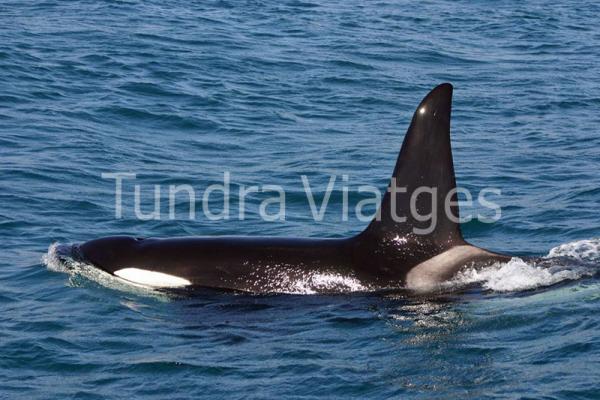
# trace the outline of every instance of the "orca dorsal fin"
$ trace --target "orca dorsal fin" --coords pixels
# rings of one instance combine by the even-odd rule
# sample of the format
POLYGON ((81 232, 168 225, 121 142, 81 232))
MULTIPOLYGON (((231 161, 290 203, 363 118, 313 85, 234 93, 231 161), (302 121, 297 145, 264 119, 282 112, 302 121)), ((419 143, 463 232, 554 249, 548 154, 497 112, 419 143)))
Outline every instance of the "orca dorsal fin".
POLYGON ((391 180, 376 217, 364 232, 384 238, 401 238, 418 237, 442 248, 447 248, 464 243, 457 220, 459 215, 450 137, 450 125, 451 105, 453 86, 447 82, 436 87, 422 100, 414 114, 403 143, 391 180), (448 196, 450 200, 449 209, 452 215, 449 216, 445 209, 448 196), (415 196, 412 208, 418 212, 411 212, 411 196, 415 196), (398 189, 395 195, 391 194, 393 184, 398 189), (436 220, 426 220, 425 216, 430 215, 436 220))

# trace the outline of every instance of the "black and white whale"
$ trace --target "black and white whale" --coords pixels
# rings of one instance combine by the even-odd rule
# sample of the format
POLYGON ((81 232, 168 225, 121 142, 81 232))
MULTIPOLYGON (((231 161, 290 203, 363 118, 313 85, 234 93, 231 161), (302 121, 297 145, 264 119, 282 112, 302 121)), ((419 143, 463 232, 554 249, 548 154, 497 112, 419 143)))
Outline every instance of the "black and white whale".
POLYGON ((125 236, 105 237, 69 247, 69 256, 134 284, 161 288, 202 287, 263 293, 282 291, 298 282, 314 286, 314 291, 337 291, 336 284, 323 286, 310 277, 329 276, 348 278, 369 290, 400 288, 428 290, 451 278, 464 267, 511 260, 508 256, 497 254, 469 244, 463 239, 457 218, 459 214, 450 137, 452 85, 445 83, 436 87, 422 100, 414 114, 406 135, 387 191, 378 210, 378 216, 360 233, 352 237, 338 239, 239 237, 136 238, 125 236), (422 187, 436 188, 430 196, 418 196, 413 203, 420 215, 435 213, 437 221, 433 230, 427 228, 429 223, 411 214, 410 194, 422 187))

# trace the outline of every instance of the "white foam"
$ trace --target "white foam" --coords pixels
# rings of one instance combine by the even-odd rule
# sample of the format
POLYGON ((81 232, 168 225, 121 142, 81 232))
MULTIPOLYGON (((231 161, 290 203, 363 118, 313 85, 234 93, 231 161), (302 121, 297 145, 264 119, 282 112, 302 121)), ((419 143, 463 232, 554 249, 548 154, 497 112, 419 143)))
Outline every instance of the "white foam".
POLYGON ((575 280, 587 275, 591 275, 590 271, 582 268, 564 267, 559 266, 549 267, 544 267, 529 263, 519 258, 514 258, 506 263, 500 263, 480 269, 472 268, 460 272, 453 280, 454 283, 458 283, 464 285, 475 283, 481 284, 484 288, 498 292, 510 292, 535 289, 540 287, 549 286, 565 280, 575 280))
POLYGON ((593 262, 596 261, 600 261, 600 239, 591 239, 587 240, 581 240, 560 245, 550 250, 546 258, 564 257, 568 257, 576 260, 593 262))
POLYGON ((526 261, 520 258, 512 258, 508 263, 497 263, 488 267, 478 269, 470 268, 459 273, 448 285, 455 286, 462 286, 474 283, 478 283, 486 289, 498 292, 512 292, 535 289, 541 287, 550 286, 566 280, 576 280, 594 275, 598 270, 597 264, 600 259, 600 239, 589 239, 562 244, 550 250, 547 256, 538 262, 526 261), (570 262, 564 258, 574 260, 570 262))
POLYGON ((184 287, 192 284, 189 280, 165 273, 135 268, 126 268, 115 271, 115 275, 128 281, 139 285, 148 286, 155 288, 173 288, 184 287))
POLYGON ((292 294, 315 294, 321 292, 333 291, 340 292, 355 292, 366 291, 368 288, 362 284, 359 280, 354 277, 333 273, 315 273, 311 273, 301 279, 292 281, 288 287, 282 288, 281 292, 292 294))
POLYGON ((408 243, 408 239, 406 236, 402 237, 401 237, 398 235, 397 235, 391 240, 398 245, 403 245, 408 243))
POLYGON ((64 264, 60 260, 57 253, 57 249, 60 243, 54 243, 49 246, 47 253, 42 256, 42 262, 46 265, 48 269, 52 271, 57 272, 67 273, 69 271, 64 264))

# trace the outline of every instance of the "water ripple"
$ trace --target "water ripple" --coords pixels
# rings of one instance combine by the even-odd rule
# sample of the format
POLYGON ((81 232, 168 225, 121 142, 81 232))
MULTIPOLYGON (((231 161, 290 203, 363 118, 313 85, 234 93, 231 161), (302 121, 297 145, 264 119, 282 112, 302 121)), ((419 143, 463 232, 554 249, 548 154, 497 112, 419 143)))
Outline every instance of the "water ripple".
MULTIPOLYGON (((568 1, 550 6, 542 2, 419 2, 316 2, 299 0, 231 2, 82 0, 67 2, 6 1, 0 5, 0 188, 0 228, 2 248, 0 271, 0 397, 97 399, 133 397, 170 398, 472 398, 517 397, 592 398, 599 390, 594 362, 599 359, 597 245, 600 176, 596 173, 599 160, 600 51, 596 3, 568 1), (525 255, 547 255, 562 268, 546 271, 518 261, 465 278, 460 294, 407 299, 406 294, 318 296, 251 296, 212 292, 174 298, 112 285, 96 275, 58 275, 38 262, 50 243, 79 241, 117 233, 150 236, 256 234, 341 237, 364 228, 359 220, 341 221, 339 187, 323 222, 312 221, 298 176, 305 173, 317 187, 325 187, 330 173, 350 174, 352 186, 371 184, 384 188, 415 104, 426 91, 441 81, 454 82, 453 143, 458 184, 476 191, 487 186, 501 188, 502 219, 493 225, 472 221, 463 226, 467 239, 486 248, 525 255), (102 172, 135 171, 145 191, 153 184, 190 183, 202 188, 221 179, 224 170, 233 171, 236 184, 282 184, 288 192, 286 224, 261 222, 253 210, 245 221, 137 221, 131 211, 122 219, 114 219, 114 182, 101 178, 102 172)), ((355 204, 362 198, 351 191, 349 202, 355 204)))

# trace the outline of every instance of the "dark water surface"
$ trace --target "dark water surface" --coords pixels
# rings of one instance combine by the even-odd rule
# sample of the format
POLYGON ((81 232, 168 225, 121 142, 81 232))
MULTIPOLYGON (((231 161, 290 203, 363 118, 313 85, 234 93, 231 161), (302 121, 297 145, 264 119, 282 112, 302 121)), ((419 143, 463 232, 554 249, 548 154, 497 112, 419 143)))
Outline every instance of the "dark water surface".
POLYGON ((567 1, 558 6, 539 2, 387 2, 331 1, 325 5, 303 1, 199 2, 195 1, 3 1, 0 10, 0 398, 183 398, 596 398, 600 397, 600 283, 596 269, 600 264, 600 114, 600 6, 594 1, 567 1), (362 199, 355 188, 366 183, 384 189, 413 110, 427 90, 444 80, 455 84, 452 130, 457 183, 477 193, 485 187, 499 188, 502 218, 492 225, 473 221, 462 227, 466 238, 479 246, 517 254, 567 257, 561 265, 547 271, 519 260, 462 277, 466 293, 438 298, 404 298, 400 295, 351 294, 335 296, 278 295, 256 296, 208 292, 194 298, 177 298, 123 287, 87 273, 59 274, 51 256, 41 260, 51 244, 81 241, 113 233, 141 236, 219 235, 223 234, 334 237, 357 233, 365 225, 353 215, 343 222, 339 180, 324 222, 313 221, 299 176, 307 175, 316 192, 322 194, 331 174, 349 176, 351 205, 362 199), (286 222, 266 222, 257 217, 261 195, 249 196, 245 220, 210 221, 198 211, 196 220, 188 220, 184 203, 178 206, 176 220, 169 219, 168 203, 162 201, 160 220, 140 221, 134 215, 134 183, 141 185, 143 212, 152 211, 152 185, 189 184, 201 190, 222 179, 228 170, 235 185, 282 185, 286 190, 286 222), (123 219, 115 219, 114 181, 100 177, 105 172, 136 172, 137 180, 125 182, 123 219))

